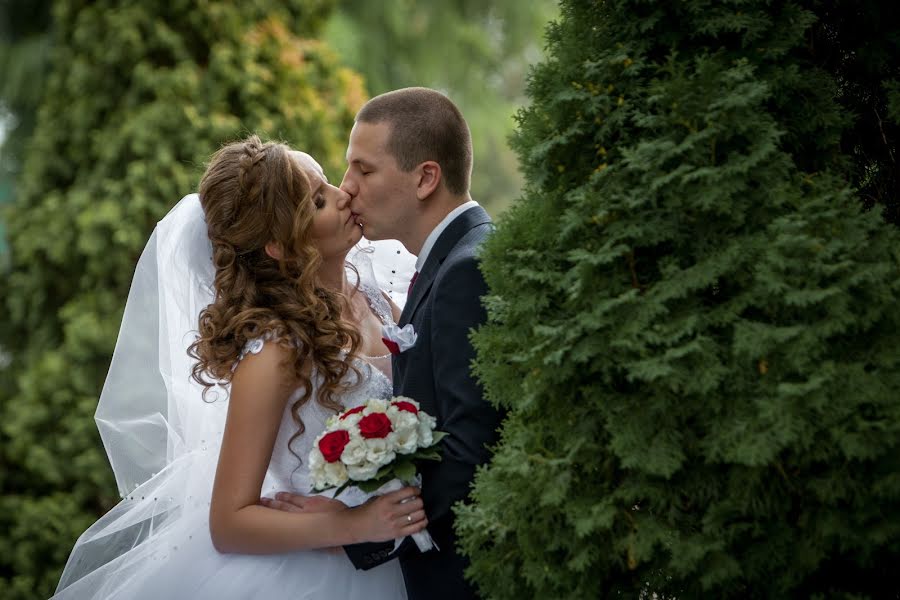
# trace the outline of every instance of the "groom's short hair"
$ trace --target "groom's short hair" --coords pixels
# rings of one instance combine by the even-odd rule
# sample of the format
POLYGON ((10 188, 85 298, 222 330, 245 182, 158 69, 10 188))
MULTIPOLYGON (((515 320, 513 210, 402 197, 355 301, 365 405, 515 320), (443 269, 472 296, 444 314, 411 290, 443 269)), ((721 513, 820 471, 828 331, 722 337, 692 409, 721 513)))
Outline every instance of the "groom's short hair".
POLYGON ((461 195, 468 193, 470 184, 473 151, 470 131, 462 113, 449 98, 437 91, 421 87, 410 87, 387 92, 369 100, 357 114, 356 121, 372 124, 388 123, 390 127, 388 150, 396 159, 401 170, 408 172, 423 162, 431 160, 440 164, 445 185, 452 194, 461 195))

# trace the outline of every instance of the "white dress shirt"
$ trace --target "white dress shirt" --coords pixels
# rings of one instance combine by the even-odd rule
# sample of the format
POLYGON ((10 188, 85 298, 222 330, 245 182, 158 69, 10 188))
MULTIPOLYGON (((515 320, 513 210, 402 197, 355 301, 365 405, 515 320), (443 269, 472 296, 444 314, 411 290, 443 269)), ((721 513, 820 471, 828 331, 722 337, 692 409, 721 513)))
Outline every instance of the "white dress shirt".
POLYGON ((402 309, 406 300, 408 286, 415 269, 415 263, 416 257, 408 252, 401 242, 392 239, 388 240, 371 241, 363 237, 358 244, 358 248, 370 249, 372 266, 377 280, 381 288, 386 292, 393 302, 402 309))

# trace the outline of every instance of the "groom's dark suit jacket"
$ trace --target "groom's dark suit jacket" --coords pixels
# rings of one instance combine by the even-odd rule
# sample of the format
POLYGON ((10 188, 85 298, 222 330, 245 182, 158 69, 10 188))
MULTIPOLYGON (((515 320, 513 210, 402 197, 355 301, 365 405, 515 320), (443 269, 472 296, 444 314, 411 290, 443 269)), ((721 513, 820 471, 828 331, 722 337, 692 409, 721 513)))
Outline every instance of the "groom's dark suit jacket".
MULTIPOLYGON (((416 399, 424 411, 436 417, 438 429, 449 434, 442 442, 443 458, 441 462, 425 461, 418 466, 422 479, 422 496, 429 521, 428 530, 441 551, 420 552, 408 538, 398 551, 409 597, 413 600, 475 598, 475 593, 462 577, 467 561, 457 553, 452 504, 467 497, 476 466, 487 462, 490 456, 489 447, 496 443, 501 416, 483 397, 482 391, 470 371, 475 352, 469 340, 470 330, 485 322, 486 313, 479 299, 488 292, 476 258, 477 249, 493 229, 490 217, 481 207, 472 207, 454 219, 438 238, 427 258, 404 308, 398 326, 412 324, 418 336, 414 347, 393 357, 394 393, 416 399)), ((347 546, 347 554, 358 568, 371 568, 391 558, 392 543, 347 546)))

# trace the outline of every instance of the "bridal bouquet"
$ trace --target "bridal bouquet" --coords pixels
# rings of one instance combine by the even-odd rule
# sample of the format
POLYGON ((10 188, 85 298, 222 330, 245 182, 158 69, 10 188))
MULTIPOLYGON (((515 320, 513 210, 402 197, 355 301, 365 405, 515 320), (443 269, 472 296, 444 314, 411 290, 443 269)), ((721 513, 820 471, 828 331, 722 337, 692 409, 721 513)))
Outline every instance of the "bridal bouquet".
MULTIPOLYGON (((420 410, 417 401, 402 396, 389 399, 370 399, 364 404, 329 418, 324 432, 317 437, 309 456, 309 468, 313 486, 316 491, 336 488, 335 497, 351 484, 368 493, 378 491, 387 492, 399 489, 404 484, 419 484, 414 460, 441 460, 437 445, 447 433, 435 431, 436 419, 420 410)), ((412 535, 421 552, 435 545, 426 530, 412 535)))
POLYGON ((420 410, 417 402, 404 396, 387 399, 370 399, 364 404, 329 418, 324 432, 317 437, 309 456, 310 474, 314 488, 319 491, 336 487, 335 497, 349 485, 354 485, 369 494, 395 478, 410 484, 416 480, 415 460, 441 460, 437 445, 446 434, 435 430, 435 418, 420 410))

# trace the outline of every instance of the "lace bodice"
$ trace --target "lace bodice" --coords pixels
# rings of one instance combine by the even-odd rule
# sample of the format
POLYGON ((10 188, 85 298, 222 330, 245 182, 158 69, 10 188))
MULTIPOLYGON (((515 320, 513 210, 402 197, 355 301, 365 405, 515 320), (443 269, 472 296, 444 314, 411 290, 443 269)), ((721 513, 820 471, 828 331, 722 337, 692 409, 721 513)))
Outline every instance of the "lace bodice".
MULTIPOLYGON (((348 269, 348 276, 352 277, 359 273, 359 289, 365 297, 372 312, 380 320, 383 325, 395 324, 390 304, 385 297, 376 280, 371 270, 371 263, 366 257, 361 258, 357 255, 356 260, 357 270, 348 269)), ((391 356, 389 352, 376 356, 362 356, 366 361, 379 369, 389 377, 391 376, 391 356)), ((351 282, 356 281, 351 278, 351 282)))

